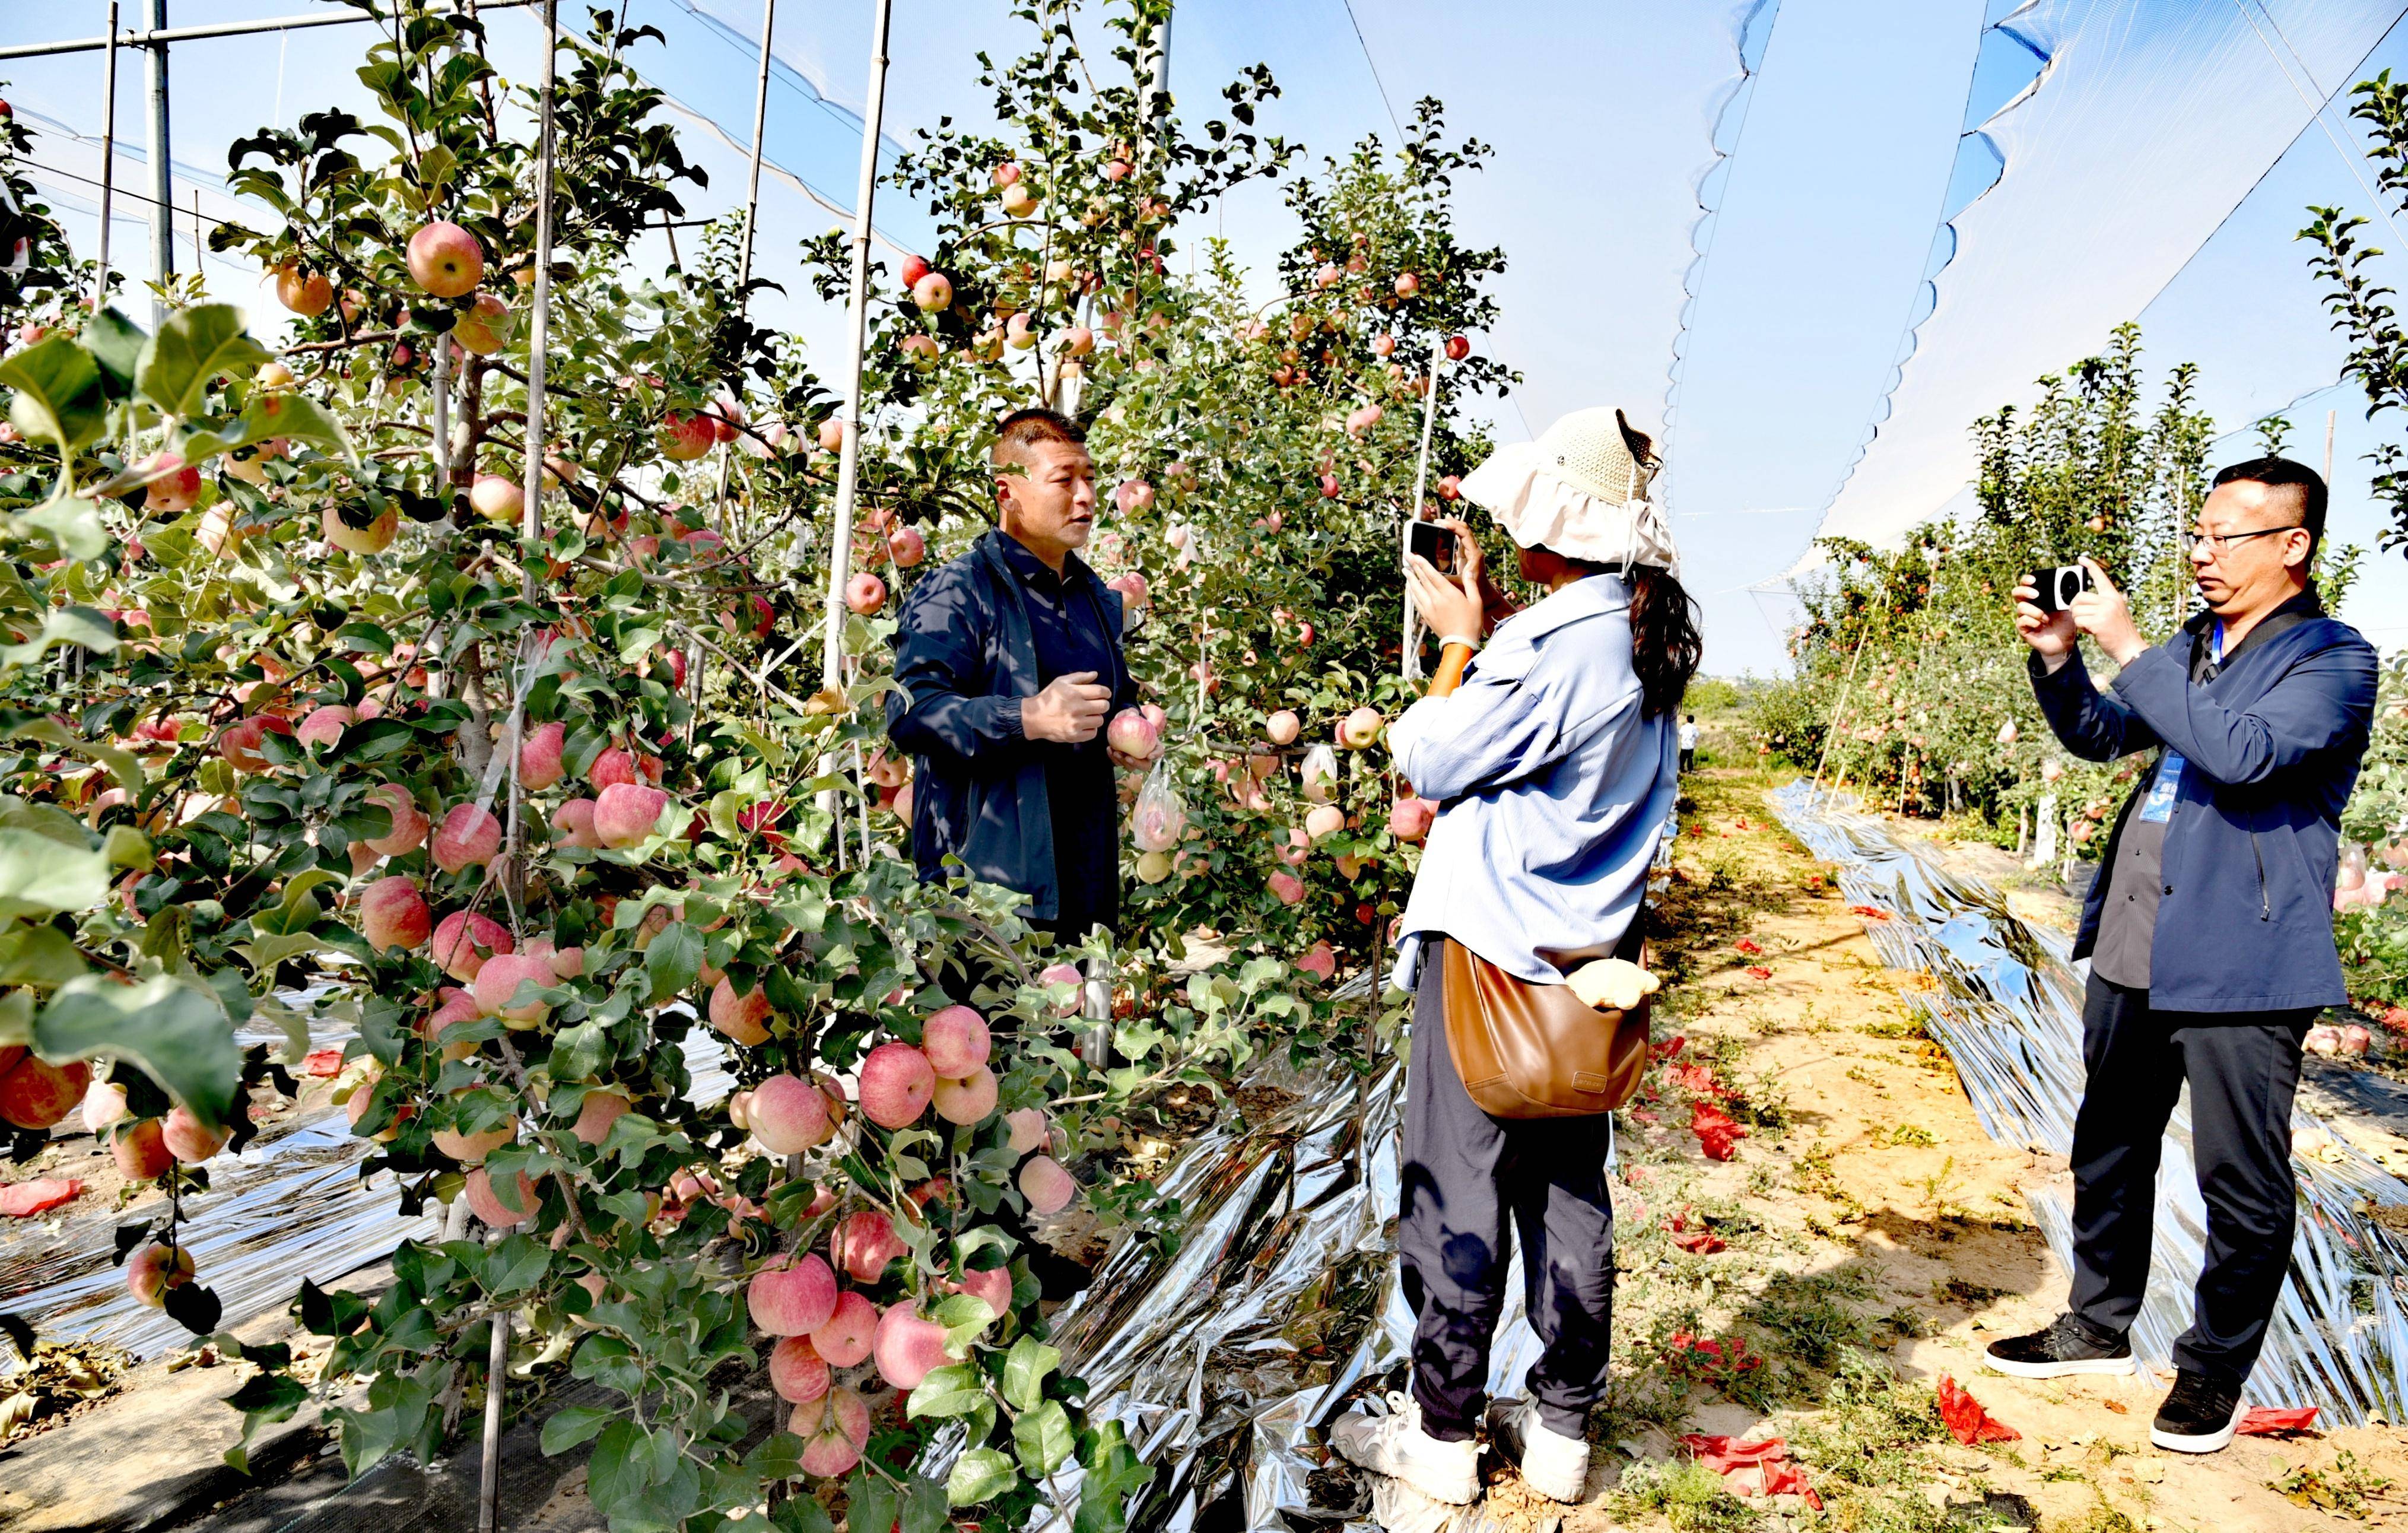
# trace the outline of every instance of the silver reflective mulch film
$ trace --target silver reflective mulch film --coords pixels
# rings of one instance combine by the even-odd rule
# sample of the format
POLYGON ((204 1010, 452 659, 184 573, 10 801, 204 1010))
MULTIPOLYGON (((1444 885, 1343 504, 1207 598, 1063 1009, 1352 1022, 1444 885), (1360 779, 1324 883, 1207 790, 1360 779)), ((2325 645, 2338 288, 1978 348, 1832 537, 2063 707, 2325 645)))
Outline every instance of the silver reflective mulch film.
MULTIPOLYGON (((1880 819, 1795 782, 1771 795, 1776 813, 1816 856, 1836 866, 1843 897, 1880 913, 1865 918, 1870 938, 1889 966, 1928 978, 1904 996, 1931 1038, 1950 1053, 1984 1128, 1995 1139, 2067 1156, 2083 1086, 2081 981, 2064 938, 2029 928, 1987 884, 1945 871, 1929 853, 1901 844, 1880 819)), ((2408 1186, 2300 1108, 2294 1127, 2318 1153, 2298 1156, 2300 1214, 2290 1275, 2246 1396, 2252 1405, 2318 1406, 2342 1422, 2363 1425, 2372 1414, 2399 1423, 2408 1401, 2408 1242, 2393 1221, 2408 1222, 2408 1186)), ((2204 1243, 2204 1212, 2191 1163, 2186 1093, 2164 1137, 2150 1285, 2131 1340, 2143 1362, 2165 1370, 2174 1339, 2188 1326, 2204 1243)), ((2071 1253, 2070 1200, 2061 1193, 2032 1197, 2033 1214, 2061 1264, 2071 1253)))

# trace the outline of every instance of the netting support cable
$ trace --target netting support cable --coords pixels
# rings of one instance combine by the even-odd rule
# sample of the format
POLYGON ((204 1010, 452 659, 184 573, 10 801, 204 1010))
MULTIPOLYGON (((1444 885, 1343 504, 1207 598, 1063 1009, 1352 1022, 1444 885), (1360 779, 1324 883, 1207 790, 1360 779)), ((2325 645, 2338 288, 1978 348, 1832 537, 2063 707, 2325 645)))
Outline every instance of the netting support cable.
MULTIPOLYGON (((120 32, 112 17, 108 36, 0 47, 0 60, 111 50, 112 40, 117 47, 161 48, 169 43, 359 23, 380 19, 364 12, 319 13, 175 28, 166 28, 163 15, 154 14, 149 27, 120 32)), ((513 8, 546 3, 546 0, 482 0, 483 9, 513 8)), ((452 10, 452 16, 473 14, 479 7, 466 4, 452 10)))

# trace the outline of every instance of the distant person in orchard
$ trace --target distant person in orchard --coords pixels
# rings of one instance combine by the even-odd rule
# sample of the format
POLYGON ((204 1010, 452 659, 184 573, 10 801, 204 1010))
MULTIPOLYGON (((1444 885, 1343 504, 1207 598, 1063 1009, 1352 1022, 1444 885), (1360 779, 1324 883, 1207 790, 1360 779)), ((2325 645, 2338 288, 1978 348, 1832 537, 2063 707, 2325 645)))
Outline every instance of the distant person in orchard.
POLYGON ((2103 570, 2086 559, 2094 585, 2061 611, 2043 613, 2028 582, 2015 590, 2016 618, 2040 706, 2057 738, 2075 756, 2102 763, 2142 751, 2155 753, 2121 813, 2085 907, 2073 954, 2091 958, 2085 1010, 2086 1084, 2071 1147, 2073 1273, 2068 1311, 2042 1331, 1993 1343, 1985 1359, 1992 1370, 2030 1379, 2132 1370, 2129 1333, 2147 1286, 2161 1139, 2183 1085, 2189 1085, 2192 1152, 2208 1225, 2192 1324, 2172 1347, 2177 1378, 2152 1426, 2159 1448, 2206 1454, 2228 1444, 2290 1262, 2297 1204, 2289 1127, 2305 1033, 2322 1008, 2346 1001, 2331 924, 2341 815, 2369 740, 2377 682, 2377 652, 2357 631, 2325 614, 2310 574, 2326 521, 2327 487, 2306 466, 2270 456, 2223 469, 2187 537, 2190 570, 2206 608, 2163 645, 2150 646, 2103 570), (2105 694, 2096 688, 2077 651, 2084 634, 2122 668, 2105 694))
POLYGON ((1684 774, 1693 769, 1700 733, 1694 713, 1685 716, 1679 729, 1679 770, 1684 774))
MULTIPOLYGON (((1404 1293, 1416 1312, 1409 1389, 1390 1397, 1385 1414, 1349 1414, 1333 1426, 1332 1446, 1354 1462, 1449 1504, 1477 1499, 1480 1426, 1532 1489, 1561 1502, 1583 1498, 1589 1462, 1587 1418, 1608 1389, 1614 1259, 1606 1166, 1613 1131, 1607 1099, 1553 1116, 1491 1116, 1460 1076, 1448 1034, 1466 984, 1554 1006, 1546 991, 1570 989, 1584 1008, 1599 1004, 1580 981, 1603 969, 1636 986, 1651 982, 1636 964, 1647 876, 1677 794, 1677 708, 1702 654, 1694 605, 1677 580, 1677 555, 1661 512, 1646 500, 1653 443, 1612 409, 1586 409, 1560 420, 1535 442, 1502 448, 1460 483, 1463 496, 1488 510, 1519 549, 1519 575, 1548 594, 1518 612, 1490 580, 1469 526, 1455 521, 1454 580, 1416 555, 1407 561, 1408 591, 1441 651, 1429 693, 1389 726, 1398 772, 1440 807, 1403 919, 1395 984, 1414 994, 1398 1236, 1404 1293), (1521 1240, 1528 1317, 1543 1348, 1526 1378, 1526 1398, 1484 1402, 1491 1350, 1515 1239, 1521 1240)), ((1610 1004, 1627 1011, 1644 992, 1635 987, 1610 1004)))
POLYGON ((1028 920, 1069 944, 1117 925, 1120 816, 1113 766, 1145 765, 1110 750, 1103 736, 1108 719, 1138 699, 1123 653, 1124 603, 1077 554, 1092 534, 1096 502, 1093 466, 1080 425, 1050 409, 1027 408, 1004 418, 993 448, 997 524, 964 554, 920 580, 902 608, 895 646, 896 692, 888 700, 889 738, 915 761, 912 852, 923 881, 968 875, 1026 895, 1028 920))

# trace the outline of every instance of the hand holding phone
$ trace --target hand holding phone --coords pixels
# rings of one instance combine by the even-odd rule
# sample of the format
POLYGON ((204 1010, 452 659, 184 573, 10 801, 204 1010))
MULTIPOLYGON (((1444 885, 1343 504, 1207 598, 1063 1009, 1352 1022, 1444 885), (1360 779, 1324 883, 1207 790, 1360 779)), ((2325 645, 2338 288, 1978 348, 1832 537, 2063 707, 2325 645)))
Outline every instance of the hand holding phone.
POLYGON ((1409 523, 1407 553, 1423 559, 1435 568, 1443 572, 1453 570, 1455 536, 1449 528, 1433 523, 1416 521, 1409 523))

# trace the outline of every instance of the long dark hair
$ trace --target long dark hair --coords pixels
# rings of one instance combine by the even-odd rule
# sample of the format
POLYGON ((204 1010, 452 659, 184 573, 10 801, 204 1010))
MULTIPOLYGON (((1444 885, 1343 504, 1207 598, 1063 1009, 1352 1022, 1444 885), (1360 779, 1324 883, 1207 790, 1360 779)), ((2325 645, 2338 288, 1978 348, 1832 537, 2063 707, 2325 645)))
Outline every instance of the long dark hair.
POLYGON ((1638 565, 1629 573, 1632 594, 1630 619, 1634 643, 1633 665, 1642 687, 1642 717, 1667 715, 1677 709, 1702 659, 1702 639, 1698 624, 1698 606, 1670 571, 1661 566, 1638 565))

